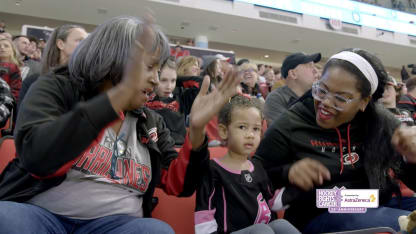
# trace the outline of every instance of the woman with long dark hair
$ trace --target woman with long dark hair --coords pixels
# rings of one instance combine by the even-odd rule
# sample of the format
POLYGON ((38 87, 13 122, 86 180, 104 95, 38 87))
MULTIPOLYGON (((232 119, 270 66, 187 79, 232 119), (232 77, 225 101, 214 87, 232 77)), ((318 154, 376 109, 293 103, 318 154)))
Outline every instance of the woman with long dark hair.
POLYGON ((275 186, 282 188, 279 195, 283 207, 288 208, 285 213, 285 218, 303 232, 310 233, 335 232, 381 226, 387 226, 399 230, 397 219, 400 215, 406 215, 416 208, 416 198, 401 198, 398 182, 399 179, 412 189, 416 189, 416 140, 416 128, 406 127, 399 127, 400 123, 387 111, 380 106, 376 105, 376 101, 382 96, 387 79, 387 74, 380 60, 366 51, 359 49, 351 49, 339 53, 331 57, 325 66, 321 79, 314 84, 312 90, 299 99, 297 103, 270 126, 254 157, 262 162, 275 186), (316 189, 332 189, 336 186, 351 189, 379 189, 379 208, 369 209, 363 214, 338 214, 330 213, 325 209, 318 209, 316 202, 316 189), (392 198, 393 193, 398 197, 392 198))
POLYGON ((83 27, 78 25, 67 24, 57 27, 52 33, 48 40, 45 50, 43 51, 41 74, 36 73, 28 77, 23 81, 19 96, 20 96, 20 100, 17 107, 19 107, 31 85, 37 80, 40 75, 48 73, 51 70, 60 66, 67 64, 68 60, 75 49, 80 42, 87 37, 87 33, 83 27))

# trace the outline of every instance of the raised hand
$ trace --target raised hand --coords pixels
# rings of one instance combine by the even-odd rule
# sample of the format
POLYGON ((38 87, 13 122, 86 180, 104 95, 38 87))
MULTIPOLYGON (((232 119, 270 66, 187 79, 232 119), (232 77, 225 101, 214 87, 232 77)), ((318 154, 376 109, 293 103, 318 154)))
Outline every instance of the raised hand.
POLYGON ((303 190, 308 191, 316 185, 322 185, 324 180, 330 180, 330 173, 328 169, 320 162, 316 160, 308 158, 303 158, 305 159, 300 160, 293 164, 289 170, 288 178, 290 183, 297 186, 303 190))
POLYGON ((205 76, 199 93, 193 103, 190 115, 190 135, 191 141, 193 148, 198 148, 203 142, 205 135, 205 125, 217 114, 230 98, 237 94, 240 90, 239 85, 242 79, 242 77, 235 67, 227 73, 225 77, 220 83, 217 88, 208 93, 208 89, 210 84, 210 78, 205 76))
POLYGON ((416 126, 409 127, 407 126, 402 125, 402 126, 395 130, 395 131, 392 138, 392 143, 393 145, 400 154, 402 154, 405 159, 408 163, 416 163, 416 126))

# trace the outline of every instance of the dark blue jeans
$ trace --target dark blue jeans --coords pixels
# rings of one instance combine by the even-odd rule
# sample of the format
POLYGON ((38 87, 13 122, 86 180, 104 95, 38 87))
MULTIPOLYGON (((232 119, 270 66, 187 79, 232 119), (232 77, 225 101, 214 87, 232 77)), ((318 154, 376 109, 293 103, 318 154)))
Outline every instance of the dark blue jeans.
POLYGON ((416 197, 402 197, 401 206, 399 210, 398 198, 394 198, 388 203, 378 208, 371 209, 367 209, 367 212, 362 214, 332 214, 327 212, 313 219, 302 232, 304 233, 312 233, 335 232, 345 231, 377 227, 389 227, 399 232, 400 228, 398 222, 398 216, 407 215, 411 213, 411 211, 416 210, 416 197))
POLYGON ((139 218, 126 215, 114 215, 91 220, 79 220, 66 218, 62 216, 56 215, 40 207, 23 203, 8 202, 0 201, 0 234, 26 233, 55 233, 59 234, 72 233, 118 233, 138 233, 142 234, 159 233, 166 233, 173 234, 174 232, 169 225, 159 220, 150 218, 139 218))

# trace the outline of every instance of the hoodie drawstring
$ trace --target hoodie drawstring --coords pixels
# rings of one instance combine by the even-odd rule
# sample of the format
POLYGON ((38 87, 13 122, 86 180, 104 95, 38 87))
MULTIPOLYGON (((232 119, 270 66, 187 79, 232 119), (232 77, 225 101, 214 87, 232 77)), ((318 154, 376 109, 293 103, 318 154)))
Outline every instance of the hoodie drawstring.
POLYGON ((339 128, 335 128, 336 131, 338 135, 340 147, 340 161, 341 163, 340 174, 342 174, 344 165, 343 162, 343 156, 342 158, 343 154, 342 149, 343 148, 341 135, 339 130, 337 129, 339 128))
POLYGON ((348 154, 350 159, 351 165, 354 169, 353 160, 353 159, 351 155, 351 151, 350 138, 350 130, 351 124, 349 124, 347 128, 347 132, 348 146, 348 154))
MULTIPOLYGON (((340 174, 342 174, 344 168, 343 157, 343 150, 342 139, 341 134, 338 128, 335 128, 336 132, 337 132, 339 141, 340 149, 340 161, 341 163, 340 174)), ((348 151, 348 155, 350 159, 351 164, 354 168, 353 161, 353 160, 351 156, 351 149, 350 134, 350 130, 351 124, 349 124, 347 128, 347 137, 348 151)))

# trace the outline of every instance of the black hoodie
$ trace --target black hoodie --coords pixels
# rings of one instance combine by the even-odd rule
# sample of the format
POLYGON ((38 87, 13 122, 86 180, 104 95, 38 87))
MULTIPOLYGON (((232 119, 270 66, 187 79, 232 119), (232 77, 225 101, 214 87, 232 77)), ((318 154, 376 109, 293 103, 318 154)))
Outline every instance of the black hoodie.
MULTIPOLYGON (((285 213, 285 218, 301 230, 315 217, 327 209, 316 209, 316 188, 332 188, 336 186, 340 187, 344 186, 348 189, 366 189, 371 188, 365 168, 371 167, 371 162, 366 162, 362 147, 364 124, 359 114, 349 123, 344 124, 335 129, 323 129, 316 124, 314 104, 310 93, 304 96, 287 111, 282 114, 268 129, 254 157, 256 159, 263 162, 263 165, 276 188, 286 187, 282 200, 284 205, 291 205, 285 213), (331 180, 307 192, 289 183, 288 174, 290 168, 295 162, 305 158, 311 158, 319 161, 327 167, 331 174, 331 180)), ((390 184, 386 188, 380 189, 380 204, 389 200, 393 192, 399 192, 394 184, 390 184)), ((407 165, 403 175, 407 178, 411 178, 410 171, 415 169, 415 165, 407 165)), ((389 112, 380 109, 380 114, 389 116, 389 112)), ((416 186, 416 182, 407 185, 413 190, 416 186)), ((393 121, 394 117, 390 115, 387 119, 393 121)), ((398 123, 391 125, 397 127, 398 123)), ((398 164, 404 165, 403 161, 398 164)))
MULTIPOLYGON (((66 173, 80 156, 102 133, 109 125, 119 117, 112 107, 107 94, 101 94, 87 100, 87 93, 80 92, 80 88, 69 75, 67 67, 63 67, 53 72, 39 78, 30 89, 19 114, 15 132, 15 140, 17 156, 4 170, 0 175, 0 201, 8 201, 25 202, 40 193, 60 184, 66 178, 66 173)), ((160 186, 169 194, 179 196, 191 196, 202 177, 201 171, 202 167, 209 157, 207 137, 199 149, 193 149, 187 137, 179 154, 174 148, 174 142, 161 116, 148 108, 143 108, 131 112, 137 119, 136 131, 138 139, 149 151, 151 161, 152 179, 146 192, 143 196, 143 209, 145 217, 150 217, 154 203, 153 194, 156 186, 160 186)))

